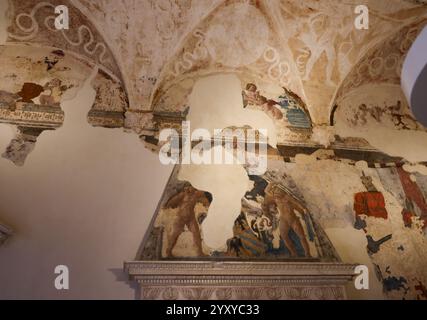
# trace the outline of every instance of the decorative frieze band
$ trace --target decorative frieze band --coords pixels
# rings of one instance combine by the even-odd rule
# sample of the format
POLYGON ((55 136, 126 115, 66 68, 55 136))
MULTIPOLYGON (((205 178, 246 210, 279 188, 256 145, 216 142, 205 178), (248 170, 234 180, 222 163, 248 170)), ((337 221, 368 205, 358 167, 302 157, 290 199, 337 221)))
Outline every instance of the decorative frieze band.
POLYGON ((141 291, 140 299, 145 300, 235 300, 342 300, 346 299, 345 289, 341 286, 305 286, 283 287, 274 286, 270 287, 143 287, 141 291))

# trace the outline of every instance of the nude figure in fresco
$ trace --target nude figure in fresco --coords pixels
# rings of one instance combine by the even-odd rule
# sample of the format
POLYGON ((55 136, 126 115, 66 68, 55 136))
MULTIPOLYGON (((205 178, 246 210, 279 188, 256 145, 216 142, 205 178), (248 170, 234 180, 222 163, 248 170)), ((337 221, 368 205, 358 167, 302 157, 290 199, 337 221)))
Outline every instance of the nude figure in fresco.
MULTIPOLYGON (((265 190, 265 196, 263 205, 263 211, 267 214, 272 215, 272 210, 279 213, 279 226, 280 234, 292 256, 297 256, 297 251, 293 242, 289 235, 289 231, 292 229, 298 236, 305 253, 305 257, 311 257, 309 246, 304 230, 299 218, 294 211, 296 211, 303 215, 307 212, 306 208, 290 194, 282 189, 280 186, 275 183, 270 183, 265 190)), ((274 220, 272 216, 271 218, 272 222, 274 220)))
POLYGON ((328 6, 327 9, 334 9, 334 13, 327 15, 321 12, 315 14, 309 18, 304 29, 296 37, 305 44, 306 50, 308 47, 310 54, 305 66, 305 73, 302 79, 304 81, 308 81, 315 65, 324 53, 326 56, 326 84, 330 86, 334 86, 333 75, 334 64, 338 55, 339 51, 341 47, 337 48, 333 45, 337 38, 346 39, 350 34, 353 29, 353 24, 347 23, 343 16, 339 11, 339 9, 328 6))
POLYGON ((190 185, 187 185, 178 193, 170 198, 163 207, 165 209, 178 209, 177 215, 178 215, 177 219, 174 219, 171 232, 169 232, 167 236, 168 242, 167 240, 166 257, 172 257, 172 251, 177 242, 178 238, 185 229, 187 225, 188 230, 192 233, 198 256, 203 256, 202 241, 199 225, 199 222, 196 217, 195 212, 195 207, 198 202, 207 207, 210 205, 212 198, 210 194, 196 189, 190 185))

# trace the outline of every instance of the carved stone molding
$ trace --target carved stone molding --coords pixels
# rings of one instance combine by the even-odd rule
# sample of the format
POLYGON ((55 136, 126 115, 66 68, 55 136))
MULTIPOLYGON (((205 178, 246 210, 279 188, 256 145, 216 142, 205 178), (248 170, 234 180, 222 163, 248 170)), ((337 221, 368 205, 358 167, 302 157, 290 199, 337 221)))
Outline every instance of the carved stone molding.
POLYGON ((314 299, 319 300, 346 299, 345 284, 353 278, 355 265, 340 263, 306 262, 225 262, 179 261, 175 262, 143 261, 125 262, 124 270, 133 280, 137 281, 141 289, 140 299, 145 300, 165 299, 170 300, 230 300, 234 299, 243 300, 270 299, 276 300, 285 299, 314 299))
POLYGON ((55 129, 59 128, 62 124, 64 120, 64 111, 60 108, 56 108, 47 106, 43 107, 32 104, 27 104, 20 110, 11 110, 6 107, 8 106, 3 106, 0 100, 0 123, 4 123, 16 125, 23 125, 29 127, 34 127, 42 129, 55 129))

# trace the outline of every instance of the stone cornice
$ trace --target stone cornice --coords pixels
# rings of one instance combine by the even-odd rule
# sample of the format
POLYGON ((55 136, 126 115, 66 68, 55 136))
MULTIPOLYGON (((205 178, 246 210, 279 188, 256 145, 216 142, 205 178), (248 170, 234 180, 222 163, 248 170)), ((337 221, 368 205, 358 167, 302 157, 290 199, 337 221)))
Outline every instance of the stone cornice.
POLYGON ((237 276, 258 277, 271 276, 283 278, 290 277, 294 279, 297 277, 341 277, 347 279, 351 279, 354 274, 355 265, 340 263, 306 262, 212 262, 196 261, 192 262, 184 261, 133 261, 131 262, 125 262, 124 267, 126 273, 135 278, 143 278, 149 276, 237 276))
POLYGON ((227 300, 236 299, 240 300, 279 299, 346 299, 345 285, 353 278, 355 265, 340 263, 306 262, 229 262, 181 261, 133 261, 124 263, 124 270, 140 287, 140 299, 147 300, 160 299, 173 300, 177 299, 202 300, 214 299, 227 300))

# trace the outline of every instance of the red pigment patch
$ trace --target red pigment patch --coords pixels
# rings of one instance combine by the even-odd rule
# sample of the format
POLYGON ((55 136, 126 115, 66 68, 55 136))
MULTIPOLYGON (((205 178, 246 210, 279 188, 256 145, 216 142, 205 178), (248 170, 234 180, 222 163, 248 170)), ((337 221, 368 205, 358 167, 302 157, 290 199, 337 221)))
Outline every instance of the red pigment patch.
POLYGON ((387 211, 385 207, 385 203, 384 196, 379 192, 360 192, 354 195, 354 210, 357 215, 366 215, 372 217, 387 219, 388 215, 387 211))
POLYGON ((24 84, 20 92, 16 93, 22 98, 22 102, 30 103, 34 102, 31 100, 37 97, 44 91, 43 87, 37 84, 33 83, 24 83, 24 84))

